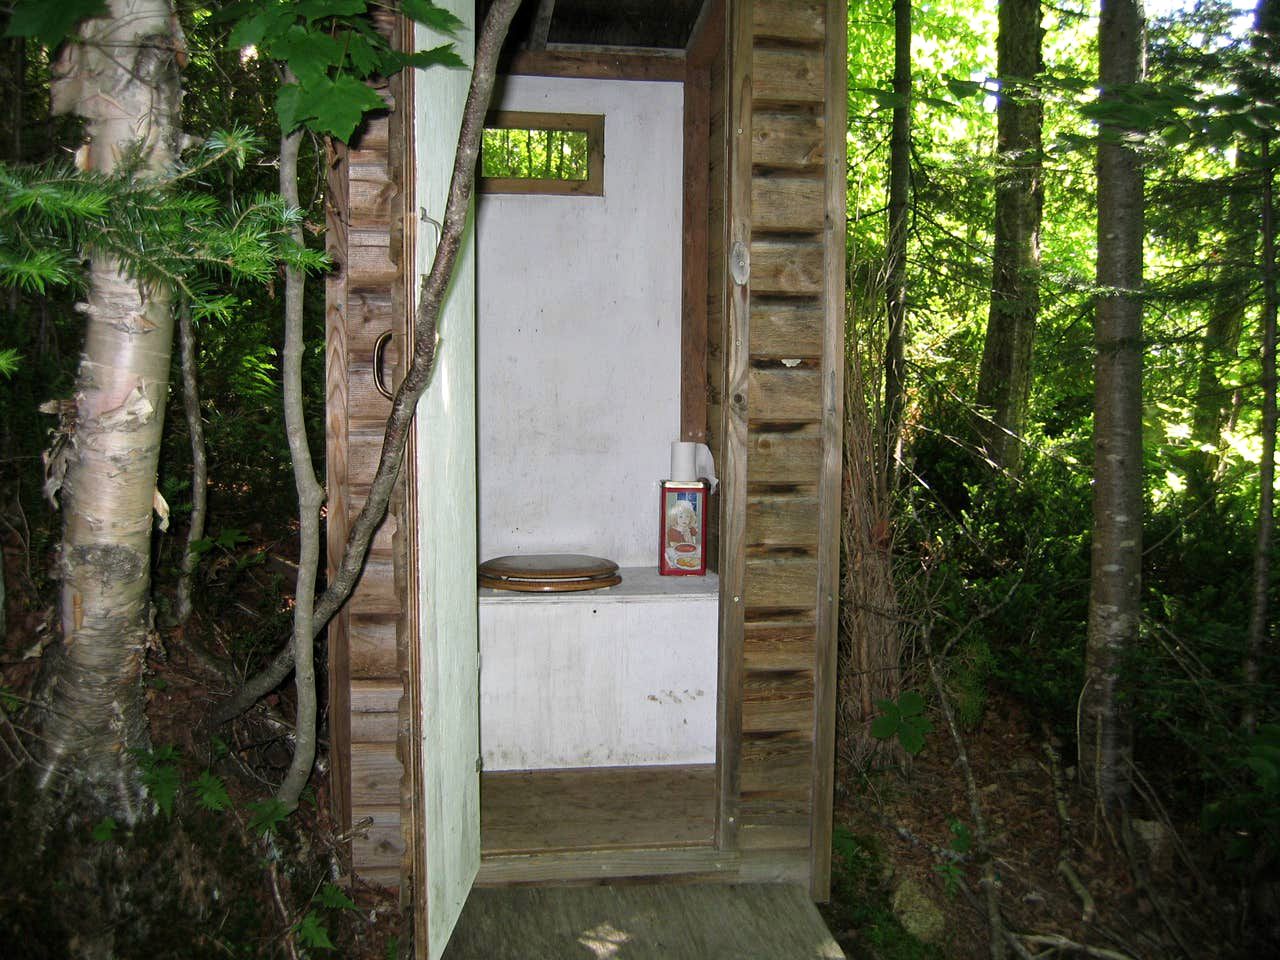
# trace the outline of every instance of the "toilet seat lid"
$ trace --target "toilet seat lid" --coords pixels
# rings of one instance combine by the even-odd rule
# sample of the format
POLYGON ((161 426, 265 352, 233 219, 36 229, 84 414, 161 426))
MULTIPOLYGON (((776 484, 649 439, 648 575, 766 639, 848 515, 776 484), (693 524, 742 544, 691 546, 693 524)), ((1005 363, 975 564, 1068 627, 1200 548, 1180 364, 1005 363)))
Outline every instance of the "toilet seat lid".
POLYGON ((478 565, 480 577, 490 580, 509 580, 519 582, 543 582, 564 581, 578 583, 610 579, 618 572, 618 565, 610 560, 594 556, 571 554, 539 554, 535 555, 511 555, 490 559, 478 565))

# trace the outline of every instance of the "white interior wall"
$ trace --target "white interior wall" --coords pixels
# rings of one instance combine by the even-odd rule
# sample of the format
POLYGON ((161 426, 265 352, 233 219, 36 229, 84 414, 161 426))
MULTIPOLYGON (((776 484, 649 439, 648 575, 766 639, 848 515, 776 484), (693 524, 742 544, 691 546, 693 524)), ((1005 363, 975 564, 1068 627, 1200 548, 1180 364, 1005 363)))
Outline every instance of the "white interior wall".
POLYGON ((600 114, 605 116, 604 197, 484 195, 479 199, 477 241, 478 303, 478 427, 481 560, 506 554, 572 552, 606 556, 624 566, 656 565, 658 530, 656 482, 668 472, 670 440, 678 439, 682 230, 682 85, 675 83, 518 77, 507 80, 493 106, 506 110, 600 114))

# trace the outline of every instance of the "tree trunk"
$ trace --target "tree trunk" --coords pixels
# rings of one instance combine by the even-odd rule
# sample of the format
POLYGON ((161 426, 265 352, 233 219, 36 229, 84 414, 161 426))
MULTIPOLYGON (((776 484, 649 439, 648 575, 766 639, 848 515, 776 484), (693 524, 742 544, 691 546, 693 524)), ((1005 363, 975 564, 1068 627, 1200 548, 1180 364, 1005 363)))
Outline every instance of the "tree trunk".
POLYGON ((905 351, 907 308, 906 262, 910 184, 911 48, 912 13, 911 0, 894 0, 895 48, 893 87, 895 101, 892 116, 890 154, 887 245, 886 250, 886 300, 888 325, 885 364, 885 386, 881 430, 889 492, 895 487, 905 396, 905 351))
POLYGON ((1250 733, 1254 732, 1257 722, 1257 702, 1256 691, 1260 675, 1259 664, 1267 635, 1270 582, 1270 559, 1274 535, 1274 497, 1277 414, 1277 377, 1276 362, 1277 328, 1277 292, 1275 268, 1274 179, 1269 138, 1264 138, 1261 152, 1263 164, 1262 209, 1261 223, 1263 252, 1262 263, 1264 298, 1263 314, 1262 379, 1263 393, 1262 454, 1259 469, 1260 492, 1252 582, 1252 600, 1243 670, 1245 684, 1246 704, 1242 717, 1242 726, 1250 733))
MULTIPOLYGON (((1107 817, 1125 810, 1130 792, 1131 730, 1119 691, 1122 660, 1137 647, 1139 633, 1142 541, 1142 305, 1144 214, 1142 170, 1138 156, 1123 140, 1124 131, 1111 122, 1101 124, 1097 151, 1098 221, 1097 283, 1100 289, 1095 314, 1094 482, 1091 581, 1084 687, 1081 703, 1081 774, 1107 817)), ((1144 20, 1139 0, 1103 0, 1099 30, 1101 97, 1116 98, 1118 89, 1138 82, 1143 75, 1144 20)))
POLYGON ((991 301, 976 401, 990 417, 981 428, 987 456, 996 466, 1016 472, 1020 463, 1030 387, 1033 338, 1039 307, 1040 252, 1039 239, 1043 208, 1042 153, 1043 106, 1035 80, 1042 69, 1041 0, 1001 0, 999 5, 998 68, 1001 90, 998 109, 996 204, 991 301))
MULTIPOLYGON (((1252 599, 1243 669, 1246 692, 1246 703, 1241 723, 1248 732, 1253 733, 1257 724, 1257 698, 1255 693, 1260 676, 1260 663, 1268 634, 1269 604, 1271 581, 1270 559, 1274 537, 1274 496, 1277 417, 1277 291, 1274 204, 1274 171, 1270 137, 1264 137, 1261 146, 1262 169, 1261 216, 1263 308, 1262 315, 1262 381, 1263 391, 1262 456, 1260 466, 1260 493, 1253 572, 1252 599)), ((1263 63, 1274 64, 1280 30, 1280 2, 1276 0, 1259 0, 1255 21, 1255 46, 1263 63)))
MULTIPOLYGON (((153 611, 149 603, 151 518, 170 365, 173 327, 170 291, 129 280, 113 258, 95 255, 90 259, 87 303, 79 307, 89 321, 75 392, 76 426, 62 492, 64 521, 60 554, 62 642, 46 651, 45 679, 38 699, 40 736, 34 748, 40 788, 55 795, 77 792, 123 823, 133 823, 144 813, 143 795, 130 749, 148 746, 141 675, 153 611)), ((77 112, 86 119, 86 142, 76 156, 80 168, 110 173, 133 147, 140 146, 143 175, 166 171, 176 157, 180 94, 177 58, 184 40, 168 0, 109 0, 109 16, 84 22, 79 33, 82 43, 67 45, 52 94, 55 112, 77 112)))

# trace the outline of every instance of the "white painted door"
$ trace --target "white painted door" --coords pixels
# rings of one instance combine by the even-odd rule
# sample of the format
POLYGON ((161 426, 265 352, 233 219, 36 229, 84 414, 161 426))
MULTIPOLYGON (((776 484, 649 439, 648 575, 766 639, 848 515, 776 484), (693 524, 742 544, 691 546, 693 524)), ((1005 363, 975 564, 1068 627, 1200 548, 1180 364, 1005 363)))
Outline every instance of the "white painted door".
MULTIPOLYGON (((419 879, 426 897, 428 944, 417 946, 418 956, 437 960, 444 950, 479 867, 479 779, 478 634, 476 584, 475 266, 472 225, 464 242, 439 326, 441 341, 433 382, 420 402, 416 420, 421 671, 423 803, 426 877, 419 879)), ((415 211, 436 221, 442 220, 459 128, 470 78, 468 71, 438 67, 418 72, 414 80, 415 211)), ((434 254, 440 231, 422 217, 416 225, 414 293, 434 254)), ((465 21, 456 45, 464 60, 472 62, 475 15, 472 0, 436 0, 465 21)), ((437 46, 445 40, 420 26, 416 29, 415 50, 437 46)))

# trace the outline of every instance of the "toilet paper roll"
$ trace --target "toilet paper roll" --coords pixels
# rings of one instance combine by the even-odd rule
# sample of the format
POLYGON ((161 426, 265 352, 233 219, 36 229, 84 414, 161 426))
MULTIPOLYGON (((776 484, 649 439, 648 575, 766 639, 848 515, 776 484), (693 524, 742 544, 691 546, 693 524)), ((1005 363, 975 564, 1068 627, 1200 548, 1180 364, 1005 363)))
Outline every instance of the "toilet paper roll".
POLYGON ((718 484, 713 457, 708 445, 690 442, 674 441, 671 446, 670 480, 688 482, 703 478, 710 482, 712 492, 716 491, 718 484))
POLYGON ((697 479, 696 466, 696 460, 698 443, 675 441, 671 445, 670 470, 669 479, 675 481, 693 481, 697 479))

